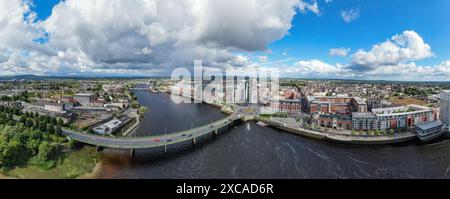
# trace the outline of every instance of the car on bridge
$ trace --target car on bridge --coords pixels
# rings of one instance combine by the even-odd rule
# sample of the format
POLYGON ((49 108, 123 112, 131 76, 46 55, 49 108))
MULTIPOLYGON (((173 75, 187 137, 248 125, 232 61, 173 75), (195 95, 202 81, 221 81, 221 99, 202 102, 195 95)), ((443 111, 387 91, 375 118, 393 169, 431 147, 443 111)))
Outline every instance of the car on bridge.
POLYGON ((160 142, 160 139, 158 138, 156 138, 151 141, 155 142, 160 142))

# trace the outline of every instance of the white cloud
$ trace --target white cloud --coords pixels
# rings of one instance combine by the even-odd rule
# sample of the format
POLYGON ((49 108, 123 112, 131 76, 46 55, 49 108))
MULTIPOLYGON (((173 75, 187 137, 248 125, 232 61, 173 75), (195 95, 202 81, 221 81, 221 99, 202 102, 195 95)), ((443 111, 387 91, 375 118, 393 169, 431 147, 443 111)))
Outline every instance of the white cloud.
POLYGON ((238 55, 234 57, 234 59, 228 62, 229 65, 237 67, 243 66, 247 66, 252 64, 252 62, 251 62, 249 57, 248 56, 238 55))
POLYGON ((269 58, 266 56, 258 56, 258 61, 264 63, 268 62, 269 58))
POLYGON ((298 6, 301 12, 304 13, 308 12, 309 11, 315 13, 316 15, 320 15, 321 13, 318 5, 317 0, 313 0, 309 2, 305 1, 299 1, 298 6))
POLYGON ((365 70, 369 70, 373 69, 378 66, 393 66, 398 65, 402 63, 421 60, 433 56, 430 45, 426 44, 420 35, 413 31, 404 31, 402 34, 396 35, 382 43, 374 45, 370 51, 359 50, 354 54, 352 56, 352 67, 355 69, 365 70))
POLYGON ((205 65, 216 66, 223 66, 235 60, 235 52, 267 51, 267 45, 285 36, 290 28, 292 20, 297 11, 319 13, 317 1, 289 0, 219 0, 215 1, 203 0, 138 0, 134 1, 122 0, 109 1, 105 0, 70 0, 62 1, 54 7, 51 15, 44 21, 35 21, 36 14, 30 11, 28 4, 20 0, 0 0, 0 45, 1 53, 0 74, 51 72, 58 73, 67 72, 62 67, 88 72, 111 69, 110 72, 139 70, 150 71, 169 70, 173 67, 192 65, 194 59, 202 58, 205 65), (32 41, 43 36, 45 30, 49 35, 48 43, 38 44, 32 41), (12 60, 6 62, 6 57, 12 60), (83 62, 79 62, 82 57, 83 62))
POLYGON ((336 78, 339 73, 339 78, 343 78, 351 76, 350 70, 339 64, 334 65, 326 63, 320 60, 314 59, 312 60, 304 60, 298 61, 293 64, 289 66, 276 67, 281 73, 285 77, 297 77, 320 78, 336 78))
POLYGON ((328 55, 331 56, 335 56, 346 57, 350 51, 352 49, 346 48, 332 48, 330 49, 329 50, 328 55))
POLYGON ((349 23, 359 18, 360 14, 360 9, 353 9, 353 8, 349 10, 345 10, 341 12, 341 16, 343 20, 347 23, 349 23))

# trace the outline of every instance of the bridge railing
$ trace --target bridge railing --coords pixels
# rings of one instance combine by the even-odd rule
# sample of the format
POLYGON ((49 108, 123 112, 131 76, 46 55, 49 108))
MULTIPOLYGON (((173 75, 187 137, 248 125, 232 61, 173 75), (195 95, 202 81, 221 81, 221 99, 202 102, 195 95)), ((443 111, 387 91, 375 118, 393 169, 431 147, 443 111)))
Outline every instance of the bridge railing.
POLYGON ((174 144, 198 137, 212 132, 225 126, 243 117, 236 115, 232 115, 225 118, 202 126, 187 130, 168 134, 164 135, 148 136, 137 137, 131 138, 129 137, 117 138, 86 134, 72 131, 64 129, 62 133, 69 137, 84 143, 113 148, 146 148, 155 147, 174 144), (175 140, 173 142, 167 143, 167 139, 174 139, 178 137, 183 137, 175 140), (161 142, 155 142, 155 139, 161 139, 161 142), (186 135, 191 135, 190 137, 186 137, 186 135))

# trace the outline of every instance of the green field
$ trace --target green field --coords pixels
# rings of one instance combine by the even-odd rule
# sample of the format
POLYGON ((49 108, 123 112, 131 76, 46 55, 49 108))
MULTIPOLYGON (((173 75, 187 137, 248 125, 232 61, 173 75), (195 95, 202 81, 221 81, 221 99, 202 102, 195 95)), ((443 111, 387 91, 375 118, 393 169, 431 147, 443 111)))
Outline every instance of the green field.
POLYGON ((91 173, 98 162, 100 158, 94 147, 83 147, 83 148, 70 152, 64 154, 64 157, 62 157, 55 163, 57 164, 54 168, 47 170, 43 169, 39 167, 30 165, 23 167, 17 167, 13 169, 3 172, 7 175, 15 178, 32 179, 65 179, 76 178, 83 175, 91 173))

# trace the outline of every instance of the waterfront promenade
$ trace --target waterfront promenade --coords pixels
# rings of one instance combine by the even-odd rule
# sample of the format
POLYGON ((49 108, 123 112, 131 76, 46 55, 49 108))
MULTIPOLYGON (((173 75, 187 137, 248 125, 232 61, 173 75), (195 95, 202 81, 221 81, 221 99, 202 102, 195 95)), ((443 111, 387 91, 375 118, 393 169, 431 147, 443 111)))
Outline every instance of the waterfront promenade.
POLYGON ((354 135, 342 133, 331 132, 324 132, 316 130, 304 128, 297 124, 293 122, 283 122, 283 119, 277 118, 279 119, 273 119, 266 121, 270 126, 289 132, 311 138, 328 141, 348 144, 369 145, 377 145, 392 144, 411 141, 416 139, 417 135, 409 132, 405 132, 400 134, 388 135, 373 136, 361 135, 354 135))

